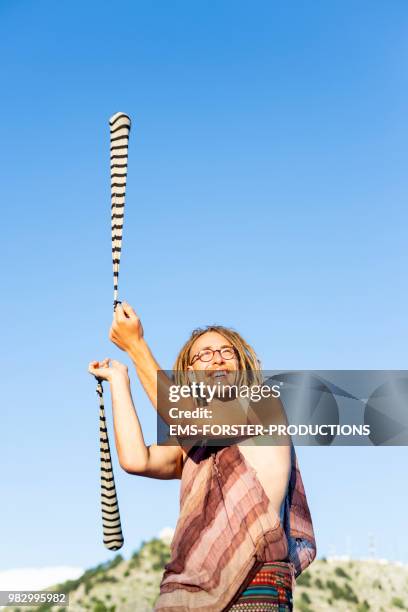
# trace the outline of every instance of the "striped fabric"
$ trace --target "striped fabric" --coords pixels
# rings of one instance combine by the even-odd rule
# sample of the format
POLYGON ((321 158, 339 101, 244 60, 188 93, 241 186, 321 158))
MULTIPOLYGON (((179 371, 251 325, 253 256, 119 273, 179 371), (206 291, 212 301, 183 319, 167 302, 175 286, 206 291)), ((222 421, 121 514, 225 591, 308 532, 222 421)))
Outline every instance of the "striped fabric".
MULTIPOLYGON (((128 147, 129 135, 131 124, 130 119, 126 114, 118 112, 109 119, 110 131, 111 212, 112 259, 113 269, 114 309, 118 303, 118 283, 124 216, 125 197, 127 174, 128 147)), ((98 379, 97 392, 99 399, 100 461, 101 485, 101 500, 103 535, 103 541, 105 546, 112 551, 120 549, 124 542, 121 525, 118 502, 113 472, 104 405, 102 381, 98 379)))
POLYGON ((275 511, 258 479, 255 471, 236 445, 225 447, 194 447, 190 450, 183 469, 180 492, 180 513, 171 547, 171 558, 165 569, 154 611, 159 612, 214 612, 228 610, 234 598, 244 590, 265 562, 287 561, 291 570, 293 588, 297 576, 312 562, 316 554, 314 531, 295 452, 292 444, 292 469, 287 493, 284 505, 285 511, 283 523, 275 511))
POLYGON ((112 242, 113 279, 114 289, 114 306, 116 306, 118 299, 118 284, 120 257, 121 253, 124 216, 125 197, 127 177, 128 149, 129 134, 131 126, 130 118, 124 113, 118 112, 110 118, 109 122, 110 126, 110 139, 111 145, 110 149, 111 177, 111 220, 112 242))
POLYGON ((293 610, 292 587, 292 574, 289 562, 274 562, 272 563, 265 563, 257 573, 250 583, 229 609, 232 612, 290 612, 293 610))
POLYGON ((120 515, 112 466, 110 449, 104 408, 102 385, 100 381, 97 386, 97 393, 99 397, 100 407, 99 411, 100 431, 100 456, 101 490, 101 499, 103 538, 104 545, 110 550, 117 550, 122 547, 124 540, 121 527, 120 515))

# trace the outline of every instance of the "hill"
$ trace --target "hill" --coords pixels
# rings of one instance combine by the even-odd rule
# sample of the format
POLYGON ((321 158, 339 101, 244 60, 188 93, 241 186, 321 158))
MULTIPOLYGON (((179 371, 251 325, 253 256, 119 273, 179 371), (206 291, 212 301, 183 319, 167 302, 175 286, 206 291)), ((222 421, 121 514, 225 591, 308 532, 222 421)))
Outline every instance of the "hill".
MULTIPOLYGON (((370 560, 319 559, 299 577, 294 598, 296 612, 386 612, 408 610, 408 566, 370 560)), ((69 592, 69 608, 55 607, 45 604, 36 608, 20 607, 21 612, 151 612, 159 591, 159 585, 165 564, 169 558, 169 545, 161 539, 156 538, 147 542, 143 542, 139 550, 135 551, 129 560, 125 560, 119 553, 110 561, 96 566, 86 571, 80 578, 50 587, 50 590, 69 592)), ((4 610, 16 612, 18 608, 8 608, 4 610)))

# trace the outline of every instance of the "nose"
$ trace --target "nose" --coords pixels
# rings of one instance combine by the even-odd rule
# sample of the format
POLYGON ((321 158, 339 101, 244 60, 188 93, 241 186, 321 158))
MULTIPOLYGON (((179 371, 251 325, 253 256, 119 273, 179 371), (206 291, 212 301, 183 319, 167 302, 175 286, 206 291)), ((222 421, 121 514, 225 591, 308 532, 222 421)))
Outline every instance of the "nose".
POLYGON ((222 356, 220 348, 216 350, 214 350, 213 361, 213 363, 218 363, 216 364, 224 363, 225 360, 224 359, 222 356))

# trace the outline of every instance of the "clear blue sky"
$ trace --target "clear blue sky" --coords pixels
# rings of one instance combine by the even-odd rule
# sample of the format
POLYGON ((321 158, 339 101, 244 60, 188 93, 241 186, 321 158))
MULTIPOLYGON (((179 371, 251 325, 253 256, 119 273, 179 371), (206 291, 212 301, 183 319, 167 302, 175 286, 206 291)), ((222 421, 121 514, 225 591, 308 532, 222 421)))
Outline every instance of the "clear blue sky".
MULTIPOLYGON (((0 8, 3 234, 2 466, 2 569, 49 565, 93 565, 112 556, 103 546, 99 502, 98 406, 93 379, 87 374, 88 361, 105 357, 126 358, 107 338, 113 309, 109 216, 109 116, 120 109, 132 116, 127 202, 119 294, 139 311, 149 344, 163 367, 171 368, 178 349, 195 326, 215 322, 236 327, 257 350, 266 369, 405 369, 407 365, 407 207, 408 7, 406 2, 359 1, 303 2, 234 1, 72 2, 2 0, 0 8)), ((407 562, 406 515, 406 448, 298 448, 298 455, 314 520, 319 555, 338 554, 368 555, 368 532, 375 533, 378 555, 407 562)), ((116 477, 127 555, 166 526, 176 525, 179 481, 160 482, 121 473, 115 458, 116 477)), ((148 443, 155 441, 155 415, 133 376, 134 397, 148 443)))

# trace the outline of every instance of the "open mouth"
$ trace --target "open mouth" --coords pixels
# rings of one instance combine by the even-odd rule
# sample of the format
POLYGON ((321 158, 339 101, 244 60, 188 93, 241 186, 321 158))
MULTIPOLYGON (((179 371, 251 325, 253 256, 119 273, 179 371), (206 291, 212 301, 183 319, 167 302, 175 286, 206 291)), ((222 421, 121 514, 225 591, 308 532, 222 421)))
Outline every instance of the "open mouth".
POLYGON ((226 379, 228 375, 228 371, 226 370, 215 370, 211 375, 212 378, 216 381, 220 380, 224 380, 226 379))

